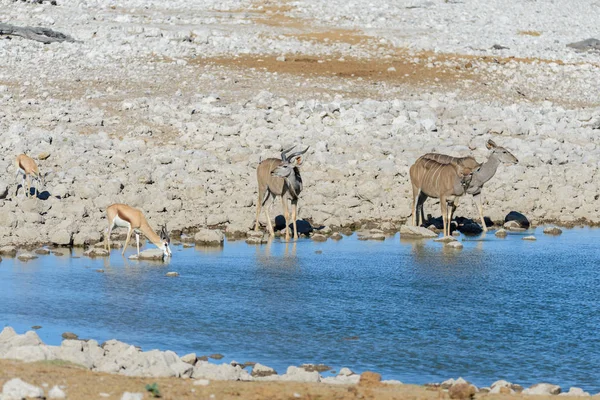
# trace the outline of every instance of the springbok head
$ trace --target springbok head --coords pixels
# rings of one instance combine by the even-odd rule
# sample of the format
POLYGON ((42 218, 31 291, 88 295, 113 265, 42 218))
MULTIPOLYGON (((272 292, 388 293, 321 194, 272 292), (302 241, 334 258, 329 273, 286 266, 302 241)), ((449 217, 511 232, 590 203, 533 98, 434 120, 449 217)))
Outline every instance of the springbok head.
POLYGON ((297 152, 287 155, 295 146, 283 151, 281 154, 281 164, 271 172, 272 175, 286 179, 289 179, 293 172, 294 172, 294 168, 298 167, 302 165, 304 159, 303 155, 307 152, 310 146, 308 146, 305 150, 297 152))
POLYGON ((161 240, 163 243, 163 248, 164 256, 166 257, 170 257, 172 253, 169 246, 170 246, 170 237, 167 228, 166 224, 161 226, 160 236, 161 240))
POLYGON ((518 159, 509 151, 503 147, 497 145, 490 139, 486 142, 486 146, 502 163, 510 165, 518 163, 518 159))

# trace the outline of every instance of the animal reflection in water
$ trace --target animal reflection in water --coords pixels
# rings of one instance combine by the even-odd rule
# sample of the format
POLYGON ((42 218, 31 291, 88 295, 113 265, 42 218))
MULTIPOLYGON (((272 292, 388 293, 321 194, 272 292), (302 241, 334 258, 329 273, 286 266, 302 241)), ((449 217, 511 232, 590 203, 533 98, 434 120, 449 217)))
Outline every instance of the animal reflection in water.
POLYGON ((288 241, 283 242, 271 239, 263 246, 256 246, 256 252, 255 256, 258 264, 263 267, 274 268, 294 268, 298 266, 298 259, 296 255, 297 241, 290 242, 288 241))

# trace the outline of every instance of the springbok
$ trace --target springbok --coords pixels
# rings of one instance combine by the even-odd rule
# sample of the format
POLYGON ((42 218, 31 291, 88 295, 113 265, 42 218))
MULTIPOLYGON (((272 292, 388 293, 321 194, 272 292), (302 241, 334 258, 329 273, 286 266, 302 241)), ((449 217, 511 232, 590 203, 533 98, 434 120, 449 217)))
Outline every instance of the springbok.
MULTIPOLYGON (((22 188, 25 189, 25 184, 27 180, 26 198, 30 196, 31 177, 37 181, 35 189, 36 199, 39 193, 38 185, 44 186, 44 179, 46 175, 41 174, 37 165, 34 160, 30 157, 24 154, 19 154, 16 158, 15 164, 17 169, 16 178, 21 174, 23 179, 22 180, 22 188)), ((18 193, 18 186, 17 191, 18 193)))
POLYGON ((106 232, 106 238, 105 242, 107 251, 110 251, 110 234, 115 227, 124 227, 128 228, 127 237, 123 249, 122 255, 124 255, 130 241, 132 232, 136 234, 137 252, 138 258, 140 253, 139 238, 141 232, 154 244, 163 251, 165 257, 171 257, 171 251, 169 246, 170 240, 165 224, 161 228, 160 236, 156 234, 149 224, 141 211, 124 204, 112 204, 107 209, 108 228, 106 232))
MULTIPOLYGON (((485 233, 488 231, 484 218, 481 192, 482 194, 483 185, 491 179, 495 174, 499 165, 502 163, 509 165, 517 164, 518 160, 513 154, 503 147, 496 145, 491 139, 486 142, 486 147, 491 150, 487 161, 480 165, 473 157, 455 157, 443 154, 431 153, 425 154, 422 158, 433 160, 443 164, 455 164, 460 165, 466 168, 470 168, 474 170, 470 183, 466 190, 466 194, 471 194, 478 209, 482 227, 485 233)), ((456 208, 457 203, 453 204, 456 208)))
POLYGON ((454 203, 458 197, 464 195, 471 179, 472 170, 459 164, 451 163, 447 164, 443 164, 433 160, 420 157, 410 168, 409 172, 413 190, 413 204, 412 208, 413 222, 413 226, 418 226, 422 223, 419 211, 422 207, 425 200, 429 197, 438 198, 440 202, 443 222, 444 236, 450 236, 450 224, 454 208, 454 203))
MULTIPOLYGON (((259 231, 259 218, 261 209, 265 204, 269 196, 273 196, 273 202, 276 196, 280 196, 282 200, 282 204, 286 227, 285 228, 286 240, 289 240, 289 216, 287 204, 287 199, 291 200, 292 205, 293 233, 293 238, 298 238, 296 222, 297 216, 297 205, 299 197, 303 187, 302 180, 299 169, 303 162, 303 155, 308 151, 309 147, 304 150, 287 155, 295 146, 281 152, 281 159, 273 158, 268 158, 259 163, 257 170, 258 192, 258 198, 256 216, 255 231, 259 231)), ((267 207, 266 206, 265 211, 269 233, 274 237, 274 231, 267 207)))

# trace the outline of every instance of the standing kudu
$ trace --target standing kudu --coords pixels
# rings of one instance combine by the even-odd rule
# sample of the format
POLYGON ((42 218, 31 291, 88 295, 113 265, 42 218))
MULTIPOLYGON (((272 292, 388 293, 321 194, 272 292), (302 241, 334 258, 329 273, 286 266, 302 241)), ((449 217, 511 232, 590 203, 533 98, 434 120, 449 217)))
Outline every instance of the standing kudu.
MULTIPOLYGON (((286 154, 294 148, 284 150, 281 154, 281 159, 273 158, 269 158, 262 161, 257 167, 258 197, 256 216, 255 232, 259 230, 259 218, 261 209, 265 204, 269 197, 272 196, 274 201, 276 196, 281 196, 286 228, 285 226, 286 240, 289 240, 289 215, 288 211, 287 200, 291 200, 292 206, 293 231, 294 238, 298 238, 296 223, 297 215, 297 205, 299 197, 303 187, 299 168, 303 162, 303 156, 309 148, 308 146, 304 151, 296 152, 289 155, 286 154)), ((274 237, 274 231, 268 211, 268 206, 265 210, 268 228, 270 235, 274 237)))
POLYGON ((468 185, 471 178, 472 170, 457 164, 443 164, 433 160, 421 157, 411 166, 409 172, 413 190, 413 204, 412 208, 413 222, 413 226, 418 226, 423 222, 419 220, 422 214, 419 210, 422 210, 423 204, 428 197, 438 198, 440 202, 443 222, 444 236, 450 236, 450 224, 456 198, 465 194, 468 185))
POLYGON ((518 163, 518 159, 505 148, 497 145, 491 139, 486 142, 486 147, 491 150, 488 160, 479 166, 476 160, 472 157, 454 157, 442 154, 431 153, 425 154, 422 158, 434 160, 442 164, 454 164, 469 168, 474 169, 472 178, 467 188, 466 193, 471 194, 478 209, 482 227, 485 233, 488 231, 484 218, 481 192, 482 194, 483 185, 493 177, 497 170, 498 166, 502 163, 510 165, 518 163))

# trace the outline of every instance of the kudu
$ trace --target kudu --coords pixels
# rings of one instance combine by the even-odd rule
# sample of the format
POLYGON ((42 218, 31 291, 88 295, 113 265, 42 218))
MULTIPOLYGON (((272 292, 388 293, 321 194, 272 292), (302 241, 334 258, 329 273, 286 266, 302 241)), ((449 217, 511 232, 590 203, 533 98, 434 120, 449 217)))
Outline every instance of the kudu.
MULTIPOLYGON (((443 154, 431 153, 425 154, 422 158, 433 160, 443 164, 455 164, 467 168, 473 169, 473 174, 470 183, 466 190, 466 194, 471 194, 479 212, 482 228, 486 232, 488 231, 483 214, 482 194, 483 185, 493 177, 497 170, 498 166, 502 163, 510 165, 518 163, 518 159, 505 148, 497 145, 491 139, 487 141, 486 146, 491 151, 486 162, 480 164, 472 157, 455 157, 443 154)), ((456 201, 453 206, 456 207, 457 203, 456 201)))
POLYGON ((418 226, 423 222, 419 220, 422 214, 419 211, 428 197, 438 198, 440 201, 443 223, 444 236, 450 236, 450 223, 452 218, 452 214, 455 208, 454 203, 458 197, 464 195, 472 177, 472 170, 459 164, 453 163, 443 164, 433 160, 420 157, 410 168, 409 172, 413 190, 413 203, 412 207, 413 225, 418 226))
MULTIPOLYGON (((262 161, 257 167, 258 197, 256 216, 255 231, 259 231, 259 218, 261 209, 266 203, 266 202, 271 195, 274 201, 276 196, 280 196, 282 200, 282 204, 286 227, 285 228, 286 240, 289 240, 289 216, 287 204, 287 199, 291 200, 292 208, 293 237, 298 238, 296 223, 297 215, 297 205, 299 197, 303 187, 302 180, 299 169, 303 162, 303 156, 309 148, 308 146, 305 150, 286 155, 296 146, 281 152, 281 159, 273 158, 268 158, 262 161)), ((265 207, 268 229, 271 236, 274 236, 274 231, 268 211, 268 207, 265 207)))

